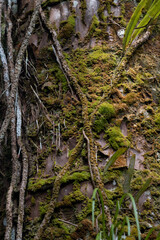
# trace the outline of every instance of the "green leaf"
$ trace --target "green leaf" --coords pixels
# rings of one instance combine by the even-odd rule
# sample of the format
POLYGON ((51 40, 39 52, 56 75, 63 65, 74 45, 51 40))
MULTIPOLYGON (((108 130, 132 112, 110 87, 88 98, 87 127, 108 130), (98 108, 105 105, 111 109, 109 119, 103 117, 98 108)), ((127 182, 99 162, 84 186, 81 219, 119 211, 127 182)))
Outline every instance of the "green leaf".
POLYGON ((128 24, 125 32, 125 36, 123 42, 123 51, 124 51, 126 47, 129 43, 131 38, 131 36, 136 26, 141 15, 142 10, 145 6, 148 1, 149 0, 142 0, 138 5, 135 10, 128 24))
POLYGON ((146 182, 145 181, 145 185, 144 183, 143 185, 136 195, 135 200, 137 202, 142 194, 144 193, 149 186, 151 182, 152 179, 150 178, 148 178, 146 182))
POLYGON ((111 165, 113 165, 113 164, 117 159, 119 157, 126 152, 127 148, 119 148, 112 156, 107 163, 104 169, 104 173, 108 170, 111 165))
POLYGON ((126 216, 126 220, 128 228, 128 236, 130 236, 131 232, 130 223, 129 218, 130 217, 126 216))
POLYGON ((145 239, 146 240, 148 240, 150 236, 155 229, 156 228, 151 228, 148 233, 145 239))
POLYGON ((102 240, 102 232, 99 232, 96 237, 96 240, 102 240))
POLYGON ((136 28, 131 39, 132 42, 144 29, 143 27, 150 23, 152 21, 157 18, 160 13, 160 0, 156 1, 155 0, 144 17, 140 23, 138 24, 137 29, 136 28))
POLYGON ((114 236, 114 224, 111 225, 110 236, 110 240, 114 240, 115 239, 114 236))
POLYGON ((128 170, 125 177, 123 188, 123 192, 125 193, 129 192, 130 188, 130 184, 132 176, 134 171, 135 161, 135 155, 133 155, 130 160, 130 162, 128 170))

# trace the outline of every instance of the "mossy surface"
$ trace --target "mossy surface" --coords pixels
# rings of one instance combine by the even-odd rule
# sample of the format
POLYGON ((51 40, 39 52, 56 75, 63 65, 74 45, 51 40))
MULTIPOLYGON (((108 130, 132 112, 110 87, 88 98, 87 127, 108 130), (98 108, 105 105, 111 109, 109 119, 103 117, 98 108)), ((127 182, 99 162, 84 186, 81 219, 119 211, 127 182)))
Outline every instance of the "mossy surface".
POLYGON ((114 118, 116 114, 114 106, 112 104, 105 102, 101 104, 98 110, 98 112, 102 115, 108 120, 112 118, 113 116, 114 118))
POLYGON ((68 174, 70 175, 66 174, 61 180, 61 182, 64 183, 71 181, 81 182, 87 180, 91 179, 90 178, 90 173, 85 171, 81 171, 83 172, 76 172, 72 174, 68 174))
MULTIPOLYGON (((121 60, 122 48, 120 40, 113 38, 115 42, 109 43, 107 27, 113 28, 116 36, 118 25, 110 22, 111 15, 106 18, 103 13, 107 8, 109 15, 114 1, 101 1, 98 13, 99 19, 94 15, 87 36, 75 49, 71 51, 71 38, 74 39, 76 17, 72 12, 68 19, 60 23, 59 38, 64 48, 64 54, 72 75, 76 80, 79 87, 82 91, 81 98, 71 79, 69 78, 74 94, 72 94, 65 77, 56 60, 52 47, 47 47, 41 50, 37 63, 37 73, 38 85, 37 89, 40 99, 48 111, 49 121, 42 107, 37 110, 36 101, 32 98, 32 104, 36 106, 36 111, 32 108, 33 122, 28 124, 28 137, 32 143, 39 171, 35 176, 29 179, 28 190, 33 196, 31 200, 31 207, 36 206, 37 200, 34 195, 44 193, 47 188, 51 189, 57 176, 64 167, 56 165, 56 158, 66 157, 66 162, 72 156, 77 140, 84 130, 91 144, 91 155, 95 157, 97 153, 97 164, 91 159, 91 165, 97 174, 94 167, 110 158, 111 154, 120 147, 129 147, 128 153, 122 157, 127 161, 131 150, 144 157, 144 161, 134 171, 130 186, 131 191, 135 196, 142 187, 148 177, 152 177, 152 185, 147 188, 151 195, 152 200, 147 199, 139 208, 141 222, 148 220, 151 223, 160 221, 159 213, 160 209, 159 196, 159 177, 160 173, 159 162, 160 143, 159 132, 160 125, 158 88, 159 78, 157 71, 159 59, 158 54, 152 56, 152 51, 156 40, 150 40, 149 45, 138 49, 126 65, 127 56, 117 74, 116 69, 121 60), (54 165, 50 171, 54 171, 55 176, 51 175, 45 176, 46 160, 51 155, 54 165), (56 147, 59 131, 60 127, 60 146, 56 147), (96 151, 97 139, 103 144, 96 151), (90 44, 94 38, 94 47, 90 44)), ((55 213, 53 217, 67 220, 77 224, 85 218, 91 218, 91 199, 80 191, 83 181, 91 182, 91 177, 88 166, 85 169, 84 165, 88 165, 88 144, 86 139, 81 150, 65 175, 60 178, 54 190, 62 183, 61 189, 67 187, 68 183, 73 186, 73 191, 56 203, 55 213), (71 211, 71 216, 67 213, 71 211)), ((108 198, 106 202, 113 216, 116 202, 123 194, 123 185, 127 169, 126 165, 117 169, 112 168, 103 175, 103 164, 99 167, 102 181, 106 188, 105 192, 108 198)), ((71 232, 64 227, 69 225, 62 224, 56 219, 52 218, 44 234, 44 239, 68 239, 71 232)), ((48 210, 50 198, 46 198, 39 206, 41 220, 48 210)), ((86 1, 81 1, 82 19, 85 15, 86 1)), ((113 18, 119 24, 125 25, 125 17, 113 18)), ((44 6, 56 5, 56 1, 45 1, 44 6)), ((129 205, 128 200, 124 206, 133 221, 131 212, 127 209, 129 205)), ((126 3, 123 3, 122 12, 128 14, 126 3)), ((133 234, 136 240, 137 233, 133 226, 133 234)), ((100 213, 97 203, 96 216, 100 213)), ((90 190, 86 186, 86 192, 90 190)))
POLYGON ((55 179, 55 175, 54 177, 52 177, 45 179, 47 178, 34 179, 30 178, 28 185, 28 190, 31 191, 35 192, 42 189, 43 187, 48 185, 48 188, 50 185, 50 187, 52 186, 55 179))
POLYGON ((117 150, 120 147, 128 147, 130 146, 130 142, 122 133, 120 129, 121 128, 115 127, 113 127, 109 128, 106 132, 106 140, 108 136, 108 140, 110 144, 113 148, 113 149, 117 150))
POLYGON ((58 37, 62 42, 63 44, 67 42, 71 37, 74 34, 75 30, 75 17, 74 15, 70 15, 67 20, 61 22, 60 27, 60 32, 58 36, 58 37))

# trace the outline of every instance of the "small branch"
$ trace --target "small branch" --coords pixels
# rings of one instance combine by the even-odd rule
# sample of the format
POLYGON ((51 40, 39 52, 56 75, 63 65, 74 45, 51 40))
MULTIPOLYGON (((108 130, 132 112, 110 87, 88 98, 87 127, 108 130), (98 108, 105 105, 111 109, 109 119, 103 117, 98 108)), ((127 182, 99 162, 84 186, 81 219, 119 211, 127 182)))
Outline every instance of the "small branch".
POLYGON ((30 86, 32 90, 39 102, 42 107, 42 108, 44 111, 46 115, 46 119, 47 118, 49 122, 53 124, 53 121, 49 118, 49 114, 47 108, 46 108, 41 100, 38 95, 35 91, 32 86, 30 86))
POLYGON ((75 224, 74 224, 68 221, 61 219, 57 219, 60 221, 73 226, 77 227, 79 225, 75 224))

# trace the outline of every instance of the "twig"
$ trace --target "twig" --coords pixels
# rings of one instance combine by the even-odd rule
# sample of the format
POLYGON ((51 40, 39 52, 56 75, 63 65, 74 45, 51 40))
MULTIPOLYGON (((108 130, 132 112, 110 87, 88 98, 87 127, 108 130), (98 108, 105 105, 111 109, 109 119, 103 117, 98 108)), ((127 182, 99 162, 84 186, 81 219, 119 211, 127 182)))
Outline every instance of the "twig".
POLYGON ((62 219, 58 219, 58 220, 70 225, 72 225, 76 227, 79 225, 75 224, 74 224, 68 221, 62 219))
POLYGON ((35 91, 32 86, 30 86, 33 92, 37 98, 43 109, 46 115, 47 120, 48 119, 51 124, 52 122, 53 121, 49 118, 47 109, 46 108, 41 100, 38 95, 35 91))

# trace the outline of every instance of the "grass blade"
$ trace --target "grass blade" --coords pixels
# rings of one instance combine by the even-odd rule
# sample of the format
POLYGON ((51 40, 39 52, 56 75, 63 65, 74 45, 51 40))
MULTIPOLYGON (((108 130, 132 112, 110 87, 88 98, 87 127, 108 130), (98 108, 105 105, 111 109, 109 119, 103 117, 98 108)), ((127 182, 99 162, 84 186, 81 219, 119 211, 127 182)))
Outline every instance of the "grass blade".
POLYGON ((104 169, 104 173, 108 170, 111 165, 113 165, 113 164, 117 159, 119 157, 126 152, 127 148, 119 148, 112 156, 107 163, 104 169))
POLYGON ((138 192, 135 197, 135 201, 137 202, 142 194, 144 193, 149 186, 151 182, 152 179, 150 178, 149 177, 145 183, 138 192))
POLYGON ((92 199, 92 225, 94 229, 94 224, 95 220, 94 219, 95 205, 96 195, 98 188, 95 188, 93 192, 92 199))
POLYGON ((101 204, 102 212, 102 225, 103 233, 103 237, 106 238, 106 232, 105 219, 104 206, 103 197, 101 191, 97 188, 95 189, 94 189, 92 197, 92 225, 94 229, 94 224, 95 218, 94 220, 95 205, 96 196, 97 192, 98 192, 101 204))
POLYGON ((141 240, 141 235, 139 222, 138 218, 138 214, 134 198, 133 197, 130 193, 125 193, 127 194, 124 194, 121 198, 119 202, 119 207, 117 203, 116 212, 114 218, 113 224, 114 223, 115 223, 117 219, 118 214, 121 206, 124 200, 127 196, 129 196, 132 202, 133 210, 136 222, 138 234, 138 240, 141 240))
POLYGON ((155 229, 156 228, 151 228, 148 233, 145 239, 146 240, 148 240, 150 236, 155 229))
POLYGON ((114 240, 115 239, 114 236, 114 224, 112 224, 110 232, 110 240, 114 240))
POLYGON ((128 193, 130 189, 130 184, 132 176, 134 171, 135 161, 135 156, 134 154, 131 158, 128 170, 124 181, 123 190, 124 193, 128 193))
POLYGON ((130 236, 131 232, 130 223, 129 218, 130 217, 126 216, 126 220, 128 228, 128 236, 130 236))
POLYGON ((99 232, 96 237, 96 240, 102 240, 102 237, 101 239, 102 235, 102 232, 99 232))

